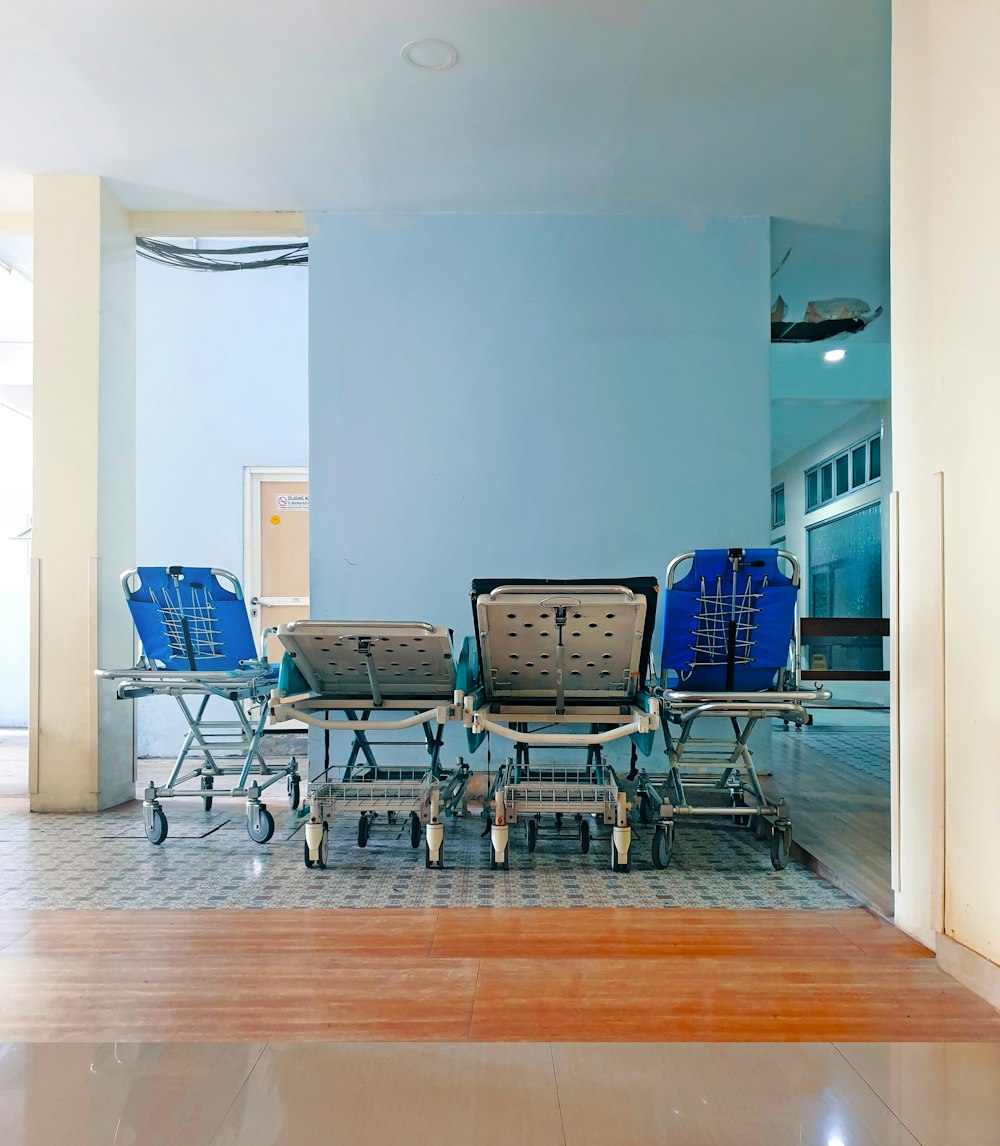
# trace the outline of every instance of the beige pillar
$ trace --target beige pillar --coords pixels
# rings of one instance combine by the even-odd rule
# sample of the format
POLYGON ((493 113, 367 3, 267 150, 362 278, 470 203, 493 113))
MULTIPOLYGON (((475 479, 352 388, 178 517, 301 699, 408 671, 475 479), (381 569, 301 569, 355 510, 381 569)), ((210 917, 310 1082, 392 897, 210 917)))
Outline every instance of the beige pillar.
POLYGON ((126 212, 100 178, 87 176, 45 176, 34 179, 34 277, 35 281, 33 583, 30 736, 30 803, 33 811, 78 811, 106 808, 133 797, 133 706, 115 699, 113 687, 94 679, 93 669, 133 664, 132 625, 117 582, 120 571, 134 563, 135 511, 135 252, 126 212))
POLYGON ((893 5, 891 228, 893 463, 899 509, 898 582, 898 775, 893 796, 898 806, 896 919, 903 928, 932 945, 943 934, 990 965, 1000 964, 1000 904, 996 876, 1000 860, 1000 805, 995 792, 1000 769, 1000 693, 996 671, 1000 641, 1000 612, 993 602, 1000 552, 992 474, 1000 431, 996 297, 1000 258, 1000 67, 1000 6, 990 0, 908 0, 893 5))

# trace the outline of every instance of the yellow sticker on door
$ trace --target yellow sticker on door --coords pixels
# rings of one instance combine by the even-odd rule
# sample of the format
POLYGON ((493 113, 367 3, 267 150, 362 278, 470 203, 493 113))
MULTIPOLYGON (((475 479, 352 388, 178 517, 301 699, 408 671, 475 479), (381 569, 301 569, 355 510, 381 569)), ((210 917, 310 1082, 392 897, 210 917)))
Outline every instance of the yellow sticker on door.
POLYGON ((280 516, 276 515, 272 515, 269 522, 273 525, 279 524, 281 520, 280 516))

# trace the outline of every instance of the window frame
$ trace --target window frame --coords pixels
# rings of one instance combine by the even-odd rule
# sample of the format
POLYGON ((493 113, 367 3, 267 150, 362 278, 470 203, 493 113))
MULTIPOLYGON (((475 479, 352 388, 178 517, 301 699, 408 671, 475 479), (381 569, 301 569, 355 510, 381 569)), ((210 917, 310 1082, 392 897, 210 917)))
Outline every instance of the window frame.
MULTIPOLYGON (((882 432, 880 428, 877 432, 869 434, 846 447, 824 458, 804 471, 805 503, 805 513, 810 514, 871 486, 881 480, 881 446, 882 432), (864 481, 855 482, 855 454, 862 450, 864 459, 864 481), (842 492, 838 492, 837 472, 841 462, 847 467, 848 488, 842 492), (878 442, 879 474, 872 476, 872 446, 873 442, 878 442), (809 491, 811 478, 815 485, 815 501, 810 505, 809 491), (824 475, 829 475, 829 496, 824 497, 824 475)), ((773 503, 774 487, 772 491, 772 517, 773 503)))
POLYGON ((783 482, 776 485, 771 488, 771 530, 784 527, 786 521, 785 492, 784 484, 783 482), (777 510, 777 499, 780 494, 781 501, 781 507, 780 520, 777 510))

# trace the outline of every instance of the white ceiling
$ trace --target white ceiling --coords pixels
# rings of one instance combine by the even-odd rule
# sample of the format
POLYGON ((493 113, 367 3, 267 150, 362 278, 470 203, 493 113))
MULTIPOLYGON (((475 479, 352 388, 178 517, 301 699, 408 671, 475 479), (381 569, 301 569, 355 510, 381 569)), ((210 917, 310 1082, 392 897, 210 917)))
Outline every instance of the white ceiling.
POLYGON ((30 206, 30 174, 68 171, 105 175, 130 209, 298 209, 671 212, 687 215, 768 214, 821 224, 883 230, 887 213, 890 1, 884 0, 423 0, 178 0, 158 5, 122 0, 0 0, 0 107, 0 210, 30 206), (420 73, 399 60, 402 44, 419 37, 441 37, 457 46, 461 62, 449 73, 420 73))

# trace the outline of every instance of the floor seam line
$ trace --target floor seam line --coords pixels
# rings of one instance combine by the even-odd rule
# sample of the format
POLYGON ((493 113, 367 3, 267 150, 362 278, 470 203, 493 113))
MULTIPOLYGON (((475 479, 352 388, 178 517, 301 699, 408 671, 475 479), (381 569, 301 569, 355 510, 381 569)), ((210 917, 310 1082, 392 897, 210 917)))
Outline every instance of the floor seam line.
POLYGON ((264 1042, 261 1050, 229 1105, 226 1109, 211 1136, 207 1141, 207 1146, 211 1146, 216 1140, 225 1122, 250 1080, 260 1061, 270 1044, 269 1040, 264 1042))
POLYGON ((923 1142, 915 1133, 879 1094, 865 1077, 843 1052, 839 1044, 832 1041, 829 1045, 838 1053, 849 1068, 864 1084, 877 1100, 890 1114, 893 1118, 920 1146, 924 1146, 923 1142))
POLYGON ((552 1042, 548 1042, 552 1071, 562 1134, 563 1146, 567 1146, 566 1130, 559 1088, 557 1071, 554 1059, 554 1051, 552 1042))

